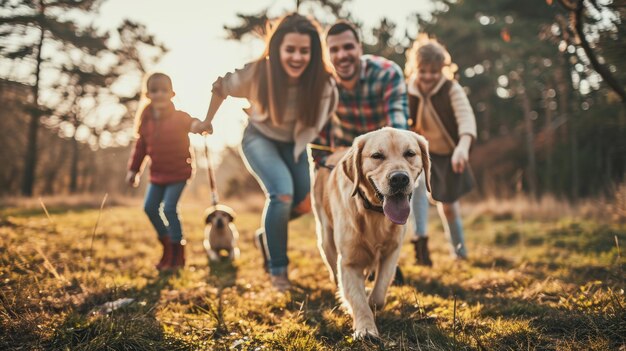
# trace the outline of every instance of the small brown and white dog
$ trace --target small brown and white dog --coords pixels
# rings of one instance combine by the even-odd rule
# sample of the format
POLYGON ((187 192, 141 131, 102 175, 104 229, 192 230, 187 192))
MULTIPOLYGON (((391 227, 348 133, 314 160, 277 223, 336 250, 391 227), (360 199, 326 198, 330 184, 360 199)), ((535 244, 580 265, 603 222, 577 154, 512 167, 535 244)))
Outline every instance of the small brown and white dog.
POLYGON ((205 212, 205 238, 203 243, 210 261, 215 262, 220 260, 220 251, 227 251, 229 259, 233 260, 239 257, 240 251, 237 245, 239 234, 233 223, 235 216, 235 212, 228 206, 217 204, 217 205, 207 208, 205 212))
POLYGON ((334 169, 319 168, 314 179, 313 190, 313 204, 317 227, 318 247, 333 279, 336 283, 344 306, 353 318, 354 338, 379 335, 374 319, 373 309, 383 308, 387 290, 394 276, 410 210, 410 199, 418 178, 422 172, 426 172, 426 186, 430 190, 430 163, 428 151, 428 143, 424 137, 414 132, 386 127, 357 137, 349 149, 336 152, 327 158, 327 165, 335 165, 334 169), (365 288, 365 280, 370 272, 375 272, 374 286, 368 298, 365 288))

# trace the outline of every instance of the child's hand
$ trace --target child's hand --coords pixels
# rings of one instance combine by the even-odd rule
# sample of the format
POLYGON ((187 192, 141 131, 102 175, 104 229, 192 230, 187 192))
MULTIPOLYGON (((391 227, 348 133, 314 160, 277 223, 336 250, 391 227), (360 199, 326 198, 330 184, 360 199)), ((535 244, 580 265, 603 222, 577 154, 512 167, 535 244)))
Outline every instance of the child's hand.
POLYGON ((206 120, 202 122, 200 122, 194 123, 191 128, 191 132, 193 133, 200 134, 212 134, 213 132, 212 124, 210 122, 206 122, 206 120))
POLYGON ((460 140, 453 153, 451 158, 452 168, 455 173, 462 173, 468 165, 469 159, 469 148, 471 144, 472 138, 466 134, 461 136, 460 140))
POLYGON ((138 174, 139 173, 129 170, 127 173, 126 178, 126 182, 131 186, 136 188, 139 184, 139 180, 137 176, 138 174))
POLYGON ((452 167, 452 168, 455 173, 462 173, 464 170, 468 162, 468 151, 465 149, 461 147, 457 146, 454 151, 451 159, 452 167))
POLYGON ((201 128, 202 126, 201 133, 204 134, 212 134, 213 132, 213 130, 212 123, 204 121, 204 122, 201 123, 201 128))

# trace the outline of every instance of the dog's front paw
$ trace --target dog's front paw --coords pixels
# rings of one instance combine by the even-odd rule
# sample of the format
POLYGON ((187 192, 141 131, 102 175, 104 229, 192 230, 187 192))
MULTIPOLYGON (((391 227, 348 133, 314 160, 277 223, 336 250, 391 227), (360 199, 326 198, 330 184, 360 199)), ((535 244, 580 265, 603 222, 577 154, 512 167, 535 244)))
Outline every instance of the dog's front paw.
POLYGON ((372 338, 378 338, 379 334, 374 321, 373 318, 356 318, 355 321, 354 330, 355 330, 353 335, 354 339, 372 338))
POLYGON ((355 329, 354 333, 353 334, 353 339, 358 340, 363 340, 372 339, 377 340, 379 339, 379 335, 377 329, 375 325, 372 325, 374 326, 359 328, 355 329))

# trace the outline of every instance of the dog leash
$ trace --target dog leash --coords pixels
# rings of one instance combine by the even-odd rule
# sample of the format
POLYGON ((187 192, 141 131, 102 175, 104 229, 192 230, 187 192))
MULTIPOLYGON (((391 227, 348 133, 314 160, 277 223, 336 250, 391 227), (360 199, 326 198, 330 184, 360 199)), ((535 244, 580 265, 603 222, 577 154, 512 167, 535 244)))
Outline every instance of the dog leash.
POLYGON ((211 191, 212 205, 215 206, 218 204, 219 200, 216 183, 214 171, 212 165, 211 159, 208 147, 208 138, 209 137, 205 136, 204 141, 205 150, 205 154, 207 162, 207 168, 208 176, 210 191, 211 191))
MULTIPOLYGON (((335 148, 331 146, 327 146, 318 144, 309 143, 309 147, 313 150, 316 150, 329 153, 330 154, 335 152, 335 148)), ((330 165, 326 164, 326 157, 323 157, 318 160, 315 164, 316 169, 321 168, 325 168, 331 170, 335 169, 335 165, 330 165)))
POLYGON ((329 153, 333 153, 335 151, 334 147, 330 146, 323 145, 317 144, 309 143, 309 145, 311 148, 312 149, 329 152, 329 153))

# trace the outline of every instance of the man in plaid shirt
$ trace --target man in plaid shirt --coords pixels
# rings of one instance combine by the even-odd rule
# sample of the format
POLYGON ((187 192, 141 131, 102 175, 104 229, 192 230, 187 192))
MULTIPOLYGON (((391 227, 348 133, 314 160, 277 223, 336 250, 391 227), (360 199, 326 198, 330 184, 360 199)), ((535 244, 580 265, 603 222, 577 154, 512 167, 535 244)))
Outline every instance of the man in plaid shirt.
POLYGON ((350 23, 346 21, 339 21, 328 29, 326 40, 331 61, 335 69, 338 80, 339 101, 336 113, 337 118, 332 120, 321 132, 318 138, 312 144, 312 154, 316 165, 323 164, 330 151, 337 147, 350 147, 357 136, 388 126, 401 129, 408 129, 408 113, 407 90, 403 73, 399 66, 393 62, 382 57, 370 55, 363 55, 362 48, 356 28, 350 23))
MULTIPOLYGON (((339 98, 336 114, 336 118, 332 118, 311 146, 311 154, 315 163, 315 170, 319 167, 332 167, 325 164, 325 159, 337 147, 350 147, 356 137, 386 126, 402 129, 408 129, 408 106, 407 89, 403 72, 397 64, 382 57, 363 54, 358 33, 354 25, 346 21, 339 21, 329 28, 326 39, 329 55, 337 76, 339 98)), ((393 284, 400 285, 404 283, 403 274, 398 266, 393 284)))

